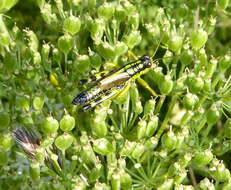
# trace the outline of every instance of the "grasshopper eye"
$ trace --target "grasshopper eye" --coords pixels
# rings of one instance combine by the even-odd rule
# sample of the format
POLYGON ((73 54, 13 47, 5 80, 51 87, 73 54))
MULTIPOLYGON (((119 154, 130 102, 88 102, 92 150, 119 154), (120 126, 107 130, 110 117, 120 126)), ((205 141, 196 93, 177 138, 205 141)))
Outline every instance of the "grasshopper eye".
POLYGON ((152 64, 149 60, 147 63, 146 61, 146 67, 149 68, 153 65, 152 64))

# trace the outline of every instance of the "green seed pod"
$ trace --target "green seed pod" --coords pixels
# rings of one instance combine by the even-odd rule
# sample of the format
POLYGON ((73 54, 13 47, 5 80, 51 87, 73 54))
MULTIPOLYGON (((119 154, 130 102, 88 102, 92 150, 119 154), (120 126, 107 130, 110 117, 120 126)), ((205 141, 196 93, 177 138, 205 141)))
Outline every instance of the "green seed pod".
POLYGON ((102 60, 98 53, 97 53, 90 51, 89 55, 90 53, 90 60, 91 64, 94 68, 99 69, 102 64, 102 60))
POLYGON ((93 188, 91 189, 94 190, 111 190, 111 189, 108 185, 104 183, 96 182, 93 188))
POLYGON ((185 169, 181 169, 181 171, 180 169, 178 173, 174 178, 174 180, 175 184, 181 184, 187 176, 187 171, 185 169))
POLYGON ((182 168, 179 162, 174 162, 174 164, 171 164, 169 168, 168 169, 168 174, 169 176, 173 176, 177 174, 178 174, 178 173, 182 168))
POLYGON ((6 112, 0 112, 0 129, 5 129, 9 126, 10 122, 10 115, 6 112))
POLYGON ((44 121, 41 127, 42 127, 42 130, 47 134, 56 133, 59 127, 59 125, 58 121, 51 116, 48 116, 44 121))
POLYGON ((177 13, 180 18, 184 18, 188 15, 189 9, 187 6, 188 5, 182 4, 181 4, 177 12, 177 13))
POLYGON ((210 79, 211 79, 213 75, 217 68, 217 63, 218 63, 217 59, 213 58, 213 60, 212 58, 208 64, 207 63, 206 69, 205 78, 210 79))
POLYGON ((49 44, 43 44, 42 46, 41 55, 44 60, 47 60, 49 58, 50 50, 51 49, 49 44))
POLYGON ((133 49, 134 47, 134 46, 138 45, 141 41, 142 38, 139 31, 132 31, 129 35, 125 36, 123 40, 127 46, 130 48, 128 49, 133 49))
POLYGON ((13 142, 11 134, 7 133, 3 133, 5 134, 0 134, 0 149, 1 149, 6 152, 7 151, 9 151, 11 149, 13 142))
POLYGON ((104 137, 106 136, 108 132, 108 128, 106 123, 103 119, 102 121, 99 117, 97 117, 93 119, 91 126, 92 131, 95 136, 100 137, 104 137))
POLYGON ((198 50, 204 46, 208 38, 208 36, 207 32, 202 29, 197 29, 199 30, 195 30, 191 33, 190 38, 192 47, 196 50, 198 50))
POLYGON ((29 96, 17 96, 16 99, 16 106, 28 112, 30 108, 30 101, 29 96))
POLYGON ((127 45, 123 42, 118 42, 120 41, 116 42, 115 47, 115 52, 117 56, 120 56, 126 53, 128 49, 127 45))
POLYGON ((225 165, 223 163, 219 163, 218 166, 210 168, 210 172, 215 179, 216 180, 220 182, 226 182, 230 180, 231 178, 230 172, 226 167, 225 169, 225 165))
POLYGON ((115 47, 111 45, 107 42, 101 42, 97 47, 97 49, 101 56, 102 56, 106 59, 112 59, 116 56, 115 47))
POLYGON ((120 152, 120 155, 123 156, 130 156, 131 153, 134 149, 136 145, 136 143, 135 142, 125 141, 125 143, 120 152))
POLYGON ((59 36, 58 42, 58 46, 61 51, 65 54, 68 54, 74 45, 74 41, 72 37, 70 35, 66 34, 64 35, 60 37, 59 36))
POLYGON ((42 110, 44 103, 45 99, 44 96, 36 96, 35 98, 34 96, 33 103, 33 107, 37 110, 42 110))
POLYGON ((183 168, 187 167, 190 162, 192 158, 192 154, 190 153, 185 153, 184 155, 180 157, 178 161, 181 167, 182 168, 183 168))
POLYGON ((168 48, 173 51, 175 52, 179 52, 181 50, 183 43, 183 37, 180 36, 176 34, 173 34, 169 39, 168 44, 168 48))
POLYGON ((87 144, 83 145, 81 153, 81 159, 84 163, 89 164, 93 164, 95 165, 97 161, 96 156, 91 146, 89 144, 85 145, 87 144))
POLYGON ((199 97, 198 99, 197 95, 193 94, 189 92, 190 93, 188 93, 184 96, 183 101, 184 107, 188 110, 193 110, 195 105, 199 102, 199 97))
POLYGON ((225 123, 224 128, 225 131, 224 134, 225 137, 231 139, 231 118, 228 118, 225 123))
POLYGON ((99 138, 101 139, 97 139, 93 141, 93 148, 96 153, 103 155, 107 155, 113 153, 115 151, 112 143, 105 138, 99 138))
POLYGON ((131 25, 131 26, 133 30, 137 30, 139 26, 139 14, 137 13, 135 13, 129 17, 128 24, 131 25))
POLYGON ((204 86, 203 90, 206 92, 211 92, 212 90, 212 86, 211 79, 205 79, 204 82, 204 86))
POLYGON ((176 184, 174 188, 174 190, 195 190, 193 186, 192 185, 188 185, 176 184))
POLYGON ((120 105, 124 104, 128 99, 130 96, 129 89, 130 85, 127 85, 123 91, 115 98, 115 102, 120 105))
POLYGON ((92 168, 91 172, 89 176, 89 179, 91 183, 96 181, 100 178, 103 173, 103 167, 101 163, 97 163, 93 169, 92 168))
POLYGON ((156 102, 154 99, 152 99, 148 100, 145 104, 144 111, 144 115, 153 114, 154 110, 155 110, 155 106, 156 102))
POLYGON ((124 171, 121 171, 120 176, 120 180, 122 189, 125 190, 132 189, 132 179, 130 175, 124 171))
POLYGON ((114 5, 111 3, 105 3, 103 4, 99 7, 98 7, 97 11, 99 18, 104 18, 102 19, 108 20, 113 16, 115 9, 114 5))
POLYGON ((27 35, 29 41, 28 46, 30 48, 31 52, 37 52, 38 50, 39 45, 39 41, 36 35, 33 31, 29 30, 30 31, 26 31, 26 35, 27 35))
POLYGON ((145 146, 141 143, 137 143, 132 153, 132 156, 133 158, 138 160, 142 155, 143 154, 145 150, 145 146))
POLYGON ((153 74, 153 78, 154 80, 157 84, 162 83, 160 82, 164 80, 164 75, 162 71, 162 67, 156 67, 155 70, 152 70, 153 74))
POLYGON ((84 73, 88 71, 90 66, 90 60, 89 56, 85 55, 80 55, 76 57, 78 58, 77 59, 74 66, 79 72, 84 73))
POLYGON ((153 136, 157 128, 158 124, 158 122, 159 118, 157 116, 153 115, 150 117, 150 119, 147 124, 146 131, 146 136, 149 137, 153 136))
POLYGON ((227 69, 231 66, 231 56, 229 55, 225 55, 224 58, 223 56, 219 62, 219 68, 223 74, 224 73, 225 73, 227 69))
POLYGON ((186 66, 191 64, 193 59, 193 52, 190 50, 189 49, 185 50, 182 54, 181 53, 180 60, 184 67, 186 67, 186 66))
POLYGON ((138 114, 141 114, 143 111, 143 109, 141 101, 140 100, 135 103, 137 104, 134 104, 134 112, 138 114))
POLYGON ((119 173, 117 172, 112 174, 111 184, 112 190, 121 190, 121 178, 119 173))
POLYGON ((220 8, 224 10, 225 9, 227 8, 229 4, 229 0, 217 0, 217 3, 220 8))
POLYGON ((81 20, 79 18, 72 15, 64 20, 63 29, 64 31, 72 35, 74 35, 78 32, 79 32, 81 25, 81 20))
POLYGON ((95 8, 96 4, 96 0, 88 0, 87 3, 87 8, 91 10, 91 9, 95 8))
POLYGON ((214 125, 219 119, 221 115, 220 111, 216 106, 212 106, 207 112, 206 114, 207 122, 209 125, 214 125))
POLYGON ((37 64, 37 68, 38 66, 41 62, 41 56, 39 52, 35 52, 32 54, 33 60, 33 62, 36 66, 37 64))
POLYGON ((203 181, 202 179, 198 185, 199 189, 202 190, 215 190, 215 187, 213 183, 209 181, 209 179, 208 178, 204 178, 203 181))
POLYGON ((9 34, 6 32, 1 32, 0 35, 0 44, 6 47, 8 47, 10 44, 11 40, 9 34))
POLYGON ((53 48, 55 49, 52 49, 52 57, 54 62, 59 63, 61 61, 62 57, 62 53, 60 52, 59 51, 57 48, 53 48))
POLYGON ((175 149, 177 142, 177 138, 173 132, 171 131, 167 131, 169 132, 165 133, 161 139, 162 146, 168 150, 170 151, 174 149, 175 149))
POLYGON ((91 21, 90 28, 91 38, 94 40, 95 44, 99 44, 101 41, 101 39, 103 36, 105 28, 105 23, 103 19, 96 19, 93 21, 91 21))
POLYGON ((136 86, 137 85, 132 85, 130 88, 130 94, 131 100, 133 104, 137 104, 136 103, 139 99, 139 92, 136 86))
POLYGON ((145 137, 146 130, 147 124, 148 123, 144 120, 140 120, 138 123, 137 128, 137 139, 141 139, 145 137))
POLYGON ((173 188, 174 181, 172 180, 174 179, 167 179, 156 189, 159 190, 169 190, 173 188))
POLYGON ((118 5, 117 7, 116 5, 115 12, 115 16, 116 20, 121 22, 125 20, 127 15, 127 14, 124 8, 120 5, 118 5))
POLYGON ((173 88, 173 84, 174 84, 172 80, 170 75, 166 75, 165 77, 164 75, 164 79, 163 81, 159 81, 158 86, 160 90, 161 94, 166 95, 167 95, 171 92, 173 88))
POLYGON ((61 120, 60 121, 60 126, 61 130, 65 132, 70 131, 75 127, 75 118, 69 115, 70 114, 65 114, 61 120))
POLYGON ((133 15, 136 10, 136 7, 128 1, 124 1, 123 4, 123 5, 125 9, 127 14, 132 15, 133 15))
POLYGON ((187 82, 188 84, 189 89, 191 92, 196 94, 197 93, 198 93, 203 89, 204 85, 204 81, 201 77, 195 76, 191 76, 193 77, 189 77, 187 82))
POLYGON ((72 144, 74 140, 74 137, 71 135, 67 133, 65 133, 59 136, 55 139, 55 144, 60 150, 64 151, 69 148, 72 144))
POLYGON ((6 151, 2 151, 1 149, 0 154, 0 166, 2 166, 6 165, 8 161, 7 152, 6 151))
POLYGON ((144 145, 146 150, 151 150, 155 149, 158 144, 159 141, 158 140, 156 137, 151 137, 146 140, 144 145))
POLYGON ((40 166, 38 162, 32 162, 30 166, 29 173, 30 171, 30 176, 33 181, 38 181, 40 178, 40 166))
POLYGON ((204 48, 201 48, 198 53, 198 55, 200 63, 201 64, 204 66, 207 66, 208 62, 208 58, 206 52, 204 48))
POLYGON ((193 161, 192 159, 194 165, 201 167, 199 166, 204 166, 208 164, 212 161, 213 157, 213 155, 210 149, 206 149, 205 151, 198 151, 194 154, 193 161))

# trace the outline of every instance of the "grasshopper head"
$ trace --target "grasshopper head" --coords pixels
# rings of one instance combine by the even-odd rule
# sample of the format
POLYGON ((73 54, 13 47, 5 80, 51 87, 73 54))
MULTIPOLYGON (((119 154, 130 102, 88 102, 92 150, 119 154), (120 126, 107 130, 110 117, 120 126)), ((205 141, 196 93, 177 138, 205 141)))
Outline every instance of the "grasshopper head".
POLYGON ((144 67, 149 68, 152 66, 152 63, 149 57, 147 56, 142 56, 140 59, 144 65, 144 67))

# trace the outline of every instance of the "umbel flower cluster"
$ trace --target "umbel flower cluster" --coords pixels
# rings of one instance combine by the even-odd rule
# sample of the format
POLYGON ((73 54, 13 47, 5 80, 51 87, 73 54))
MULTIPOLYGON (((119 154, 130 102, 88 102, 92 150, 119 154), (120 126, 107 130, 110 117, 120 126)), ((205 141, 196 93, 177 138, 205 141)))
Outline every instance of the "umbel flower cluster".
MULTIPOLYGON (((231 190, 231 100, 230 7, 229 0, 202 1, 198 0, 180 0, 176 1, 166 0, 107 0, 38 0, 34 1, 0 0, 0 189, 37 190, 55 189, 66 190, 173 190, 231 190), (146 73, 124 84, 124 90, 88 111, 84 112, 81 106, 72 105, 73 98, 78 94, 97 86, 98 81, 80 86, 80 81, 88 81, 98 73, 114 71, 144 55, 150 56, 154 66, 146 73)), ((102 92, 98 98, 104 97, 102 92)))

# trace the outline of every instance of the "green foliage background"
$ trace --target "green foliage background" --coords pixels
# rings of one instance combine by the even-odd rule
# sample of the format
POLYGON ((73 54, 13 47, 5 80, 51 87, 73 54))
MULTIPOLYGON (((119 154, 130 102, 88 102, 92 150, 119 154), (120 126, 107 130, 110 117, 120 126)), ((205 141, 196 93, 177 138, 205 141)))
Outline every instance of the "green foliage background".
POLYGON ((161 189, 188 189, 219 189, 226 190, 231 189, 231 117, 231 58, 230 52, 231 42, 230 29, 231 8, 228 0, 145 0, 115 0, 111 1, 95 0, 0 0, 0 189, 73 189, 77 190, 88 189, 161 189), (70 103, 77 94, 89 87, 77 84, 80 79, 88 78, 95 73, 105 70, 113 70, 135 59, 133 54, 137 57, 148 55, 155 60, 154 68, 137 80, 130 83, 124 92, 114 100, 108 101, 88 112, 83 112, 81 108, 70 103), (15 140, 14 133, 21 132, 21 136, 15 140))

